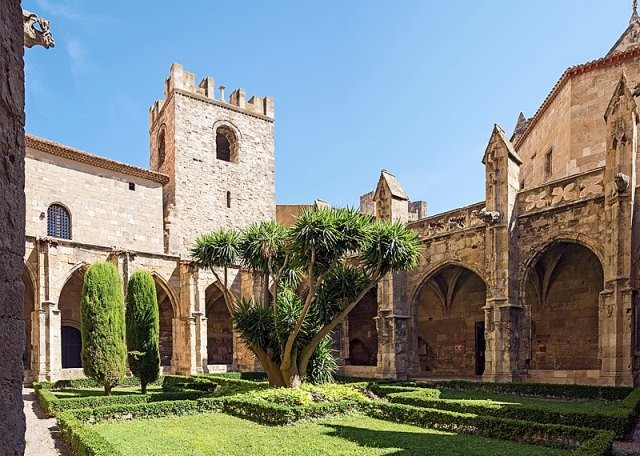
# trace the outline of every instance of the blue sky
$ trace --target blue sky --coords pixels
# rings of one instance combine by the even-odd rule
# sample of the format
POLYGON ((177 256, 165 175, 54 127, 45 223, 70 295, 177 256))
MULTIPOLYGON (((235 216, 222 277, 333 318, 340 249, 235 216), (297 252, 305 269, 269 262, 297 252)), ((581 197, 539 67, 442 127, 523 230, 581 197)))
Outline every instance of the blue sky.
POLYGON ((336 205, 356 205, 360 195, 374 188, 382 167, 396 174, 412 200, 427 200, 431 214, 484 200, 484 171, 481 160, 494 123, 502 125, 509 135, 520 111, 531 117, 566 67, 603 56, 628 25, 632 0, 544 0, 517 2, 510 0, 457 1, 401 0, 394 2, 371 0, 280 1, 215 0, 203 1, 139 1, 23 0, 23 7, 50 19, 57 47, 47 51, 40 47, 27 50, 25 58, 27 132, 127 163, 148 167, 148 107, 163 94, 163 82, 173 61, 179 62, 199 80, 209 74, 229 89, 244 87, 247 93, 276 98, 276 190, 278 203, 305 203, 320 197, 336 205))

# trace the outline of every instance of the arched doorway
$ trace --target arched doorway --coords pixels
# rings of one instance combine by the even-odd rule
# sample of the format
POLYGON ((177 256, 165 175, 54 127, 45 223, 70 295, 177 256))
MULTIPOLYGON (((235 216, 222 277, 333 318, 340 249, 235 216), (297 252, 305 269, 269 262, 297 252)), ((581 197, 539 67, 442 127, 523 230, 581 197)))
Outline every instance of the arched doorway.
POLYGON ((600 370, 600 362, 598 358, 598 329, 599 319, 598 310, 599 294, 604 286, 604 278, 603 269, 599 259, 592 251, 582 245, 566 242, 559 242, 547 247, 527 273, 525 302, 530 316, 531 347, 529 365, 529 369, 552 370, 600 370))
POLYGON ((425 281, 418 291, 413 304, 417 334, 416 340, 418 345, 419 369, 423 375, 442 376, 468 376, 481 375, 484 371, 485 356, 484 327, 485 314, 483 310, 486 300, 486 284, 480 277, 469 269, 455 265, 448 265, 439 270, 425 281))
POLYGON ((377 309, 377 288, 370 290, 348 315, 349 355, 349 364, 353 365, 368 366, 377 366, 378 341, 376 325, 377 309))
POLYGON ((173 355, 173 326, 174 312, 171 298, 161 282, 154 275, 159 313, 159 340, 160 362, 161 366, 171 366, 173 355))
POLYGON ((62 368, 81 368, 81 337, 80 332, 81 324, 80 305, 84 276, 84 268, 80 268, 73 272, 65 284, 61 292, 58 303, 58 307, 61 315, 61 350, 62 368))
POLYGON ((233 363, 234 348, 233 347, 233 324, 222 292, 216 284, 212 284, 206 290, 205 294, 207 326, 207 364, 222 364, 229 365, 233 363))
POLYGON ((32 368, 32 345, 31 341, 32 337, 32 314, 35 308, 35 285, 28 270, 25 266, 22 276, 24 287, 24 298, 23 319, 25 323, 25 348, 23 354, 23 365, 25 370, 28 370, 32 368))

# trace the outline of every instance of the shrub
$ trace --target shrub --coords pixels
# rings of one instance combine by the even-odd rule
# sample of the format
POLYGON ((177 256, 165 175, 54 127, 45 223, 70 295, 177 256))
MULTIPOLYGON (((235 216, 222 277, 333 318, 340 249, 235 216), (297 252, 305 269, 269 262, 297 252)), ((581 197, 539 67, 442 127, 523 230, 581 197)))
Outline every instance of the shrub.
POLYGON ((126 332, 126 337, 128 353, 128 362, 132 373, 140 379, 142 394, 146 393, 147 384, 154 381, 158 378, 160 370, 159 337, 159 312, 154 279, 148 271, 136 271, 131 277, 127 291, 126 332))
POLYGON ((183 376, 169 375, 164 377, 163 386, 163 392, 177 392, 191 390, 206 392, 213 392, 220 382, 216 382, 213 378, 201 376, 193 376, 189 377, 183 376))
POLYGON ((368 415, 377 418, 395 422, 482 436, 495 439, 516 441, 521 443, 534 444, 567 449, 575 449, 597 437, 601 439, 601 431, 591 429, 553 424, 536 423, 527 421, 509 419, 432 409, 421 408, 402 404, 376 403, 371 402, 368 406, 368 415))
POLYGON ((95 379, 98 384, 104 387, 105 395, 110 395, 111 391, 123 378, 126 370, 125 319, 122 285, 122 281, 115 266, 110 263, 98 263, 91 266, 85 274, 81 303, 82 339, 82 352, 83 370, 88 377, 95 379))
POLYGON ((623 436, 631 424, 632 418, 628 410, 624 408, 608 413, 593 413, 564 411, 560 412, 543 409, 532 406, 512 406, 478 400, 460 400, 438 399, 420 390, 409 392, 390 393, 386 397, 390 402, 432 409, 436 409, 464 413, 471 413, 483 416, 489 416, 529 421, 539 423, 549 423, 614 431, 618 436, 623 436))
POLYGON ((501 383, 454 381, 445 381, 441 382, 398 382, 397 385, 402 386, 449 389, 463 391, 471 390, 490 393, 509 394, 524 396, 566 399, 599 399, 611 401, 621 401, 631 393, 633 389, 629 387, 616 387, 583 385, 520 383, 501 383))
POLYGON ((331 336, 326 336, 319 344, 311 357, 307 371, 307 380, 314 384, 321 384, 330 383, 334 381, 333 375, 337 369, 338 365, 332 349, 331 347, 333 342, 331 336))
POLYGON ((89 426, 84 425, 73 413, 67 412, 63 412, 57 418, 58 425, 62 434, 73 450, 74 454, 81 456, 118 456, 121 454, 115 447, 89 426))
POLYGON ((132 405, 153 402, 187 400, 193 400, 201 398, 205 393, 198 391, 187 391, 179 392, 147 394, 143 395, 139 394, 108 396, 70 397, 60 398, 55 396, 50 389, 37 385, 35 388, 38 400, 41 406, 49 416, 57 415, 63 411, 87 408, 93 408, 114 405, 132 405))

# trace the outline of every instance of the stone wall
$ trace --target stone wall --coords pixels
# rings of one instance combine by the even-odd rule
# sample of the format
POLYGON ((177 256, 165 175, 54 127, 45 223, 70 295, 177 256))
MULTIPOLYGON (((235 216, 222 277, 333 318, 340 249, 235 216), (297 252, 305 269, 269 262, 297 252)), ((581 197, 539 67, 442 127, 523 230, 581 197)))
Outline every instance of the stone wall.
POLYGON ((0 396, 2 403, 0 410, 0 455, 22 455, 25 447, 25 421, 23 412, 22 389, 23 367, 22 362, 25 328, 22 318, 23 306, 23 285, 21 277, 23 270, 23 258, 25 246, 24 227, 24 83, 22 14, 19 0, 8 0, 3 3, 0 18, 0 116, 0 146, 2 165, 0 169, 0 254, 4 260, 0 263, 0 396))
POLYGON ((603 116, 622 73, 626 74, 629 86, 634 89, 640 80, 640 55, 618 63, 603 66, 572 76, 562 85, 554 99, 540 116, 535 126, 524 140, 517 145, 517 149, 524 162, 521 172, 521 179, 527 188, 538 186, 545 182, 574 174, 586 172, 605 165, 606 125, 603 116), (545 154, 553 148, 553 174, 545 178, 545 154))
POLYGON ((168 174, 171 180, 165 191, 165 200, 169 253, 187 257, 194 241, 201 234, 221 228, 242 228, 259 221, 275 219, 275 169, 273 103, 271 99, 254 98, 245 102, 243 93, 236 92, 231 102, 214 98, 210 78, 205 78, 199 86, 194 85, 194 75, 173 64, 166 88, 165 101, 156 103, 151 110, 151 130, 152 166, 168 174), (232 160, 227 161, 216 158, 216 132, 222 126, 234 136, 232 160), (167 152, 163 165, 158 158, 159 135, 163 124, 166 128, 165 139, 167 152), (262 105, 264 109, 260 111, 257 105, 262 105))
POLYGON ((460 267, 450 266, 438 272, 421 287, 415 302, 420 372, 438 376, 446 375, 463 376, 475 376, 476 352, 475 332, 477 322, 484 324, 485 317, 484 310, 486 295, 486 288, 482 279, 470 271, 460 267))
POLYGON ((156 253, 163 253, 163 233, 162 184, 152 181, 107 170, 28 148, 26 154, 26 178, 29 184, 26 188, 27 213, 26 218, 26 234, 33 236, 47 236, 47 208, 54 203, 59 203, 70 211, 72 239, 79 242, 156 253), (130 189, 130 183, 135 185, 134 191, 130 189))

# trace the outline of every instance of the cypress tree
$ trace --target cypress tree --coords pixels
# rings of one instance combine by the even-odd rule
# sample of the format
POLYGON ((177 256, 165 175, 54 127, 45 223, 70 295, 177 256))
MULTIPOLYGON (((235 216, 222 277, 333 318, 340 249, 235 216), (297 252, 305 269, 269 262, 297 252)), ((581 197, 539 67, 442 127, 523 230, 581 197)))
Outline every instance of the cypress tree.
POLYGON ((140 379, 142 394, 146 393, 147 385, 158 378, 160 370, 159 335, 159 311, 154 280, 151 274, 145 271, 138 271, 133 274, 130 279, 127 293, 126 326, 127 331, 126 335, 128 354, 128 362, 132 373, 140 379))
POLYGON ((126 369, 125 316, 123 288, 122 281, 116 267, 110 263, 98 263, 91 266, 85 274, 81 300, 82 344, 82 358, 84 373, 104 387, 105 395, 111 395, 111 390, 123 379, 126 369))

